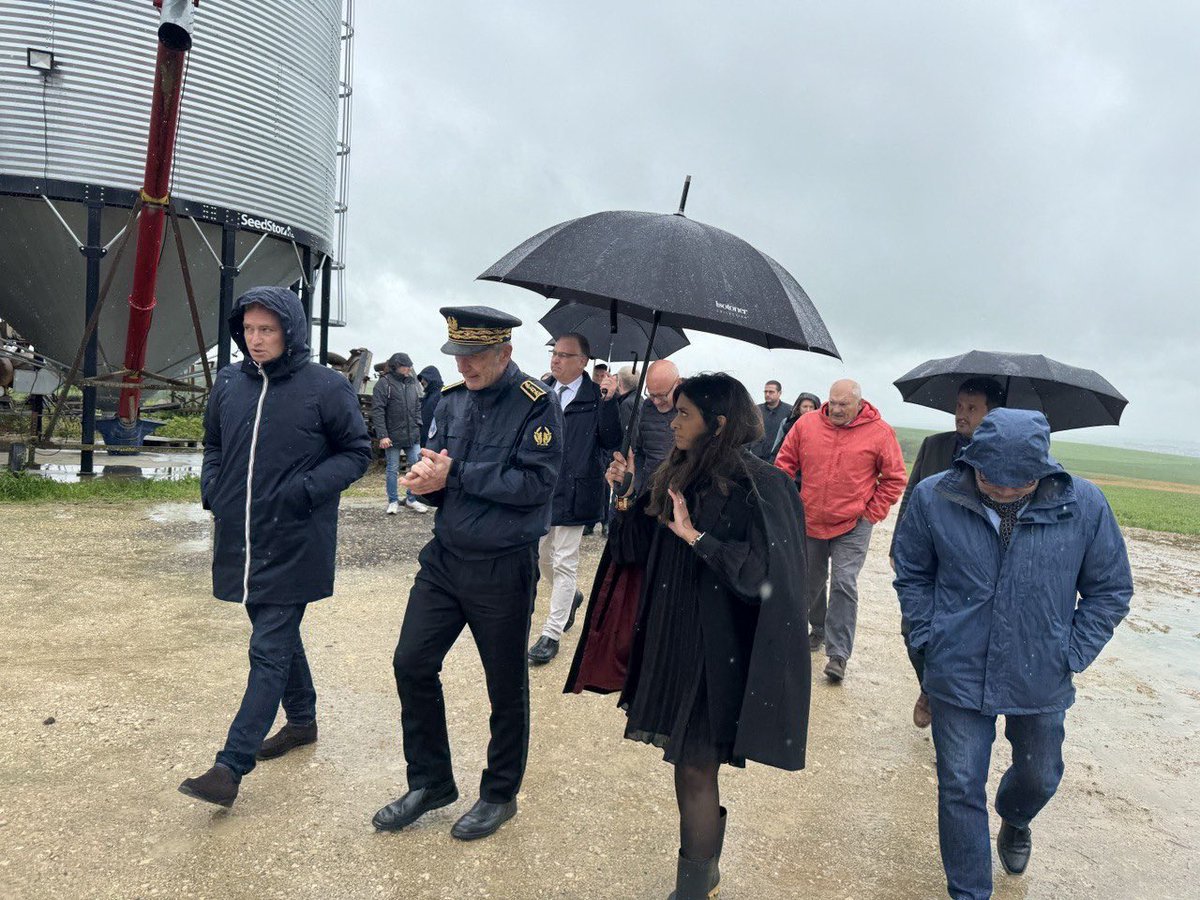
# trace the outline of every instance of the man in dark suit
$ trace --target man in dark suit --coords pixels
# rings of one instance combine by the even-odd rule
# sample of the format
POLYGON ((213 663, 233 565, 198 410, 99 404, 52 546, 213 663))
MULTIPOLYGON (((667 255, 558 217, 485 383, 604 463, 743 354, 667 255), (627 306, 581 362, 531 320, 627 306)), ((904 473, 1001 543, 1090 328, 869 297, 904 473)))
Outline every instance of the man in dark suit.
MULTIPOLYGON (((913 490, 921 480, 948 470, 969 443, 976 428, 990 410, 1004 405, 1003 391, 997 381, 985 377, 973 377, 964 381, 959 388, 955 413, 955 430, 931 435, 925 438, 920 446, 900 504, 895 531, 898 532, 913 490)), ((920 685, 924 674, 924 654, 913 650, 909 642, 911 623, 902 617, 901 628, 910 660, 920 685)), ((922 689, 914 707, 913 722, 919 728, 927 728, 932 720, 927 694, 922 689)), ((893 552, 889 549, 889 562, 893 552)))
POLYGON ((585 336, 571 332, 556 339, 551 359, 552 377, 547 384, 563 413, 562 451, 563 458, 554 495, 549 531, 540 541, 541 576, 551 585, 550 609, 539 640, 528 651, 529 662, 543 666, 556 656, 563 633, 573 627, 576 611, 585 598, 576 585, 581 539, 586 525, 602 520, 607 502, 604 478, 604 463, 621 444, 622 434, 617 400, 603 398, 600 389, 585 372, 591 349, 585 336))

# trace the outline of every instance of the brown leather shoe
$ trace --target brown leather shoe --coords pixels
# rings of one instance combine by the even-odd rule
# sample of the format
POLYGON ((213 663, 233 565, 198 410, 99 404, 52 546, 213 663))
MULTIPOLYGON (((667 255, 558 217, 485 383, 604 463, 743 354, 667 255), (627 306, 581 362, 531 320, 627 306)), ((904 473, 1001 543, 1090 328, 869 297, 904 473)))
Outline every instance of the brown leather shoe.
POLYGON ((846 670, 846 660, 839 657, 829 657, 824 673, 828 680, 834 683, 839 683, 844 679, 846 670))
POLYGON ((919 695, 913 710, 913 721, 915 726, 922 729, 929 727, 932 719, 931 710, 927 694, 923 692, 919 695))
POLYGON ((215 765, 204 774, 196 778, 185 779, 178 788, 181 793, 204 801, 225 807, 231 807, 238 794, 238 783, 231 769, 221 765, 215 765))
POLYGON ((264 741, 256 755, 257 760, 267 760, 279 757, 296 748, 313 743, 318 739, 318 725, 314 722, 306 726, 294 726, 289 723, 284 725, 275 735, 264 741))

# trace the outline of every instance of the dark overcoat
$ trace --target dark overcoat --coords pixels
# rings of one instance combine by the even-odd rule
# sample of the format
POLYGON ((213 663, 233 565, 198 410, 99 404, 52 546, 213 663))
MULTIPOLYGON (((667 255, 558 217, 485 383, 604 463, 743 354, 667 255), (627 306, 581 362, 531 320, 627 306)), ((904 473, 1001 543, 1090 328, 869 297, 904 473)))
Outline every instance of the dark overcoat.
POLYGON ((246 358, 218 372, 204 415, 204 453, 201 481, 201 503, 214 514, 213 591, 218 599, 246 603, 303 604, 329 596, 333 593, 338 509, 341 492, 364 473, 371 459, 370 441, 358 401, 348 380, 339 373, 310 361, 304 312, 298 297, 284 288, 254 288, 239 298, 230 317, 230 333, 246 358), (261 367, 249 358, 241 322, 246 305, 258 303, 279 315, 285 334, 284 354, 261 367))
MULTIPOLYGON (((738 722, 733 755, 787 770, 804 768, 811 685, 811 664, 807 641, 806 563, 802 504, 788 476, 745 452, 753 482, 736 484, 727 498, 712 490, 700 501, 693 525, 705 535, 695 546, 701 627, 709 704, 735 708, 738 722), (745 672, 745 679, 724 676, 731 666, 745 672), (731 695, 731 687, 744 684, 744 689, 731 695)), ((649 605, 663 592, 655 571, 661 542, 680 540, 665 526, 657 522, 642 566, 625 558, 619 544, 621 523, 616 523, 610 538, 608 566, 597 578, 565 692, 628 690, 638 682, 649 605), (631 587, 641 592, 636 617, 630 615, 627 601, 631 587), (604 603, 596 600, 615 585, 604 603), (632 634, 618 633, 633 626, 632 634)), ((646 495, 642 496, 632 510, 622 516, 644 516, 646 495)))
MULTIPOLYGON (((563 457, 554 496, 551 523, 555 526, 587 525, 600 521, 604 516, 606 497, 604 474, 613 452, 620 447, 623 436, 617 400, 603 400, 599 389, 585 372, 578 391, 570 404, 562 411, 564 432, 563 457)), ((557 384, 551 379, 548 383, 552 396, 556 394, 557 384)))

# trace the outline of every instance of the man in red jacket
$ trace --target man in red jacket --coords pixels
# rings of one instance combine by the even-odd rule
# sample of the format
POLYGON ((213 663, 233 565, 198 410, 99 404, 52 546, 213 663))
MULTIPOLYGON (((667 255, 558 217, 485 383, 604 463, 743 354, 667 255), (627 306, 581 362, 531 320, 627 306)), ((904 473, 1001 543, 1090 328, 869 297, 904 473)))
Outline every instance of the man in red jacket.
POLYGON ((894 430, 884 421, 875 407, 862 399, 861 386, 848 378, 832 384, 828 400, 816 416, 802 416, 786 436, 774 464, 794 478, 798 470, 802 473, 801 495, 805 510, 809 580, 810 649, 815 653, 824 641, 828 658, 824 673, 834 683, 842 681, 852 649, 857 615, 857 578, 865 561, 873 525, 885 519, 892 505, 900 498, 907 480, 902 455, 894 430), (822 597, 828 581, 828 607, 822 597))

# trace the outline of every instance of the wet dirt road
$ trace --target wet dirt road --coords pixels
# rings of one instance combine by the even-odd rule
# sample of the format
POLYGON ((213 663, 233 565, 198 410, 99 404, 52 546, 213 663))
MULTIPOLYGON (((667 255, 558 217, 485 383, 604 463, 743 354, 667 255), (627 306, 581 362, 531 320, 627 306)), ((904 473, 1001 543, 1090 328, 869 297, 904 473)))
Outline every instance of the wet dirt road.
MULTIPOLYGON (((474 801, 486 743, 487 709, 482 672, 468 636, 453 648, 443 674, 461 800, 399 834, 375 834, 369 823, 374 810, 403 792, 404 770, 390 660, 428 516, 383 517, 379 502, 352 498, 343 509, 338 596, 309 608, 304 635, 319 694, 320 742, 253 771, 232 810, 222 811, 177 793, 178 782, 209 767, 245 685, 248 623, 241 608, 209 598, 207 517, 192 505, 0 506, 0 896, 7 898, 162 897, 225 898, 663 898, 672 887, 677 831, 670 770, 656 750, 621 740, 622 718, 611 698, 561 694, 575 633, 551 665, 533 672, 533 741, 519 815, 489 840, 464 845, 449 838, 449 826, 474 801)), ((1079 698, 1068 718, 1066 774, 1058 796, 1035 823, 1035 857, 1021 880, 997 875, 997 898, 1195 898, 1200 877, 1200 690, 1199 541, 1171 536, 1130 533, 1138 589, 1134 611, 1095 666, 1078 679, 1079 698)), ((898 612, 885 557, 890 525, 878 527, 863 576, 858 644, 844 685, 814 684, 808 770, 790 775, 756 765, 723 773, 723 802, 730 808, 722 898, 944 898, 937 846, 932 743, 910 723, 915 689, 897 627, 898 612)), ((600 550, 600 538, 585 539, 584 576, 589 579, 600 550)), ((994 755, 992 789, 1008 760, 1008 746, 1001 740, 994 755)), ((535 632, 547 607, 544 591, 535 614, 535 632)))

